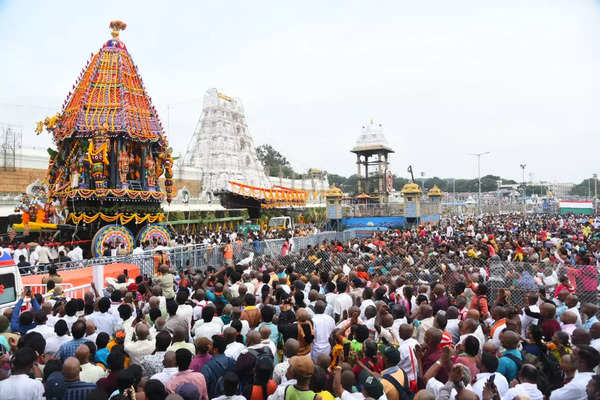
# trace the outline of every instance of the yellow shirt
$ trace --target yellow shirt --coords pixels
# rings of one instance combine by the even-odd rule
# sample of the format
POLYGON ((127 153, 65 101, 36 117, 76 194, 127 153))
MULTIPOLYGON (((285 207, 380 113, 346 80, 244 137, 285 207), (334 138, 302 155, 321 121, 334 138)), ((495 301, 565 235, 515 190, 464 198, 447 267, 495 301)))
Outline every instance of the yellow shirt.
POLYGON ((324 390, 326 391, 323 391, 316 394, 320 396, 321 396, 322 400, 335 400, 334 396, 328 391, 324 390))

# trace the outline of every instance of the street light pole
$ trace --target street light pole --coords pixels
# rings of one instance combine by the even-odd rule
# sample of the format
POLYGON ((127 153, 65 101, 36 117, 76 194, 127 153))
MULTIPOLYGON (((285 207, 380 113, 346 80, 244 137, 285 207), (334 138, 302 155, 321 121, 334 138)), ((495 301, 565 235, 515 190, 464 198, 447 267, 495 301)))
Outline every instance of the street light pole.
POLYGON ((525 199, 526 195, 526 191, 525 172, 526 165, 527 164, 523 163, 519 165, 522 170, 522 174, 523 190, 523 212, 525 215, 526 209, 526 201, 525 199))
POLYGON ((455 209, 455 213, 458 215, 457 209, 458 209, 456 201, 456 197, 455 182, 456 178, 453 178, 453 200, 455 209))
POLYGON ((594 213, 596 216, 597 212, 597 204, 598 200, 597 193, 597 174, 595 173, 593 174, 594 182, 594 213))
POLYGON ((478 167, 478 215, 481 215, 481 177, 480 164, 480 160, 482 155, 490 154, 490 152, 484 152, 480 153, 471 153, 469 154, 477 157, 478 167))

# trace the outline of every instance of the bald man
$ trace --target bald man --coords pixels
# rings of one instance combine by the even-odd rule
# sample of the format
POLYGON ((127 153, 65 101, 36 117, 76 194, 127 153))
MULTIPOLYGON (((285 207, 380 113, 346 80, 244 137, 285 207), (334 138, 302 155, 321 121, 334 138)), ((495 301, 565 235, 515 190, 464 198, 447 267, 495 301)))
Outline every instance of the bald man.
POLYGON ((600 352, 600 322, 596 322, 590 327, 590 331, 591 340, 590 345, 600 352))
POLYGON ((155 379, 160 381, 166 386, 168 382, 173 376, 179 372, 176 361, 176 357, 175 352, 171 351, 167 351, 164 356, 163 363, 164 368, 163 371, 153 375, 150 379, 155 379))
POLYGON ((277 349, 275 343, 270 340, 271 330, 269 326, 265 325, 264 325, 259 328, 259 333, 261 337, 261 344, 262 344, 270 349, 271 353, 274 357, 275 366, 276 365, 278 361, 276 356, 277 354, 277 349))
POLYGON ((135 328, 135 336, 132 334, 128 334, 125 339, 124 348, 126 352, 129 356, 132 364, 141 364, 143 357, 153 353, 155 348, 155 342, 150 336, 150 328, 146 324, 139 322, 135 328))
POLYGON ((187 349, 195 356, 195 347, 193 343, 187 342, 188 336, 188 332, 186 327, 180 326, 176 326, 175 330, 174 328, 172 343, 170 347, 166 350, 169 351, 176 352, 178 349, 183 348, 187 349))
POLYGON ((522 362, 522 357, 521 352, 517 349, 520 341, 520 335, 510 330, 505 330, 500 335, 500 340, 505 350, 499 360, 497 372, 505 376, 505 377, 509 383, 516 378, 520 365, 522 362), (516 359, 521 360, 521 363, 514 360, 516 359))
POLYGON ((423 343, 425 334, 429 329, 433 327, 434 323, 433 310, 431 306, 427 304, 421 304, 418 309, 417 314, 419 321, 419 325, 415 332, 415 338, 419 343, 423 343))
POLYGON ((224 329, 223 335, 227 344, 224 355, 237 361, 238 358, 242 351, 246 348, 243 343, 237 341, 238 335, 238 331, 234 328, 229 326, 224 329))
POLYGON ((84 382, 95 384, 100 379, 106 377, 106 371, 101 367, 90 363, 91 352, 89 346, 91 345, 95 346, 96 345, 90 342, 86 342, 78 347, 76 351, 75 356, 78 360, 80 364, 81 370, 79 373, 79 379, 84 382))
POLYGON ((86 338, 95 343, 98 334, 97 329, 97 327, 94 321, 88 319, 87 321, 86 319, 86 338))
POLYGON ((284 343, 284 361, 276 365, 273 372, 273 379, 278 385, 286 381, 287 381, 286 376, 289 366, 289 362, 291 358, 298 355, 299 347, 299 343, 296 339, 290 338, 284 343))
POLYGON ((64 377, 65 385, 65 390, 63 398, 85 398, 88 393, 96 389, 96 385, 92 383, 84 382, 80 380, 80 363, 78 359, 74 357, 68 357, 63 364, 62 372, 64 377))

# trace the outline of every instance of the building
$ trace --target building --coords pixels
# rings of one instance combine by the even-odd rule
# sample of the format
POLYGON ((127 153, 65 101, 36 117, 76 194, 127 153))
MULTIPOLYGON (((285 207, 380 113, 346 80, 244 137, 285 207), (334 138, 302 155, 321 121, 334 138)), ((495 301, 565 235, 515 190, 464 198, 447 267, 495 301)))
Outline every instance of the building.
POLYGON ((271 187, 270 182, 265 173, 264 168, 258 159, 252 137, 250 136, 241 100, 226 95, 214 89, 208 89, 204 96, 202 113, 182 162, 182 167, 192 167, 199 170, 202 190, 207 192, 218 193, 229 190, 229 182, 234 181, 257 187, 271 187))
POLYGON ((387 201, 389 193, 393 190, 393 180, 388 161, 389 154, 394 152, 389 146, 383 133, 382 124, 376 125, 372 119, 367 126, 363 126, 361 133, 354 147, 351 151, 357 155, 357 194, 359 195, 363 193, 378 198, 380 202, 387 201))

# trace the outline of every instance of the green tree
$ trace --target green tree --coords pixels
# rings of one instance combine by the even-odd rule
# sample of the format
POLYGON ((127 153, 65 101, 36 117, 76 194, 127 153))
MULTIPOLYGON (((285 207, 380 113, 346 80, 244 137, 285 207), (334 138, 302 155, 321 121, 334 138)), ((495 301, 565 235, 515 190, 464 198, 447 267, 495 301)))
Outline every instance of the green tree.
POLYGON ((290 178, 294 177, 294 171, 286 158, 269 144, 265 144, 256 148, 257 157, 264 167, 268 169, 270 176, 279 176, 281 171, 284 178, 290 178))
POLYGON ((528 185, 526 188, 526 196, 530 196, 534 194, 544 196, 546 195, 548 191, 548 187, 544 185, 528 185))
POLYGON ((574 186, 571 190, 570 194, 573 195, 588 197, 593 197, 594 195, 594 179, 590 178, 584 180, 580 183, 574 186))

